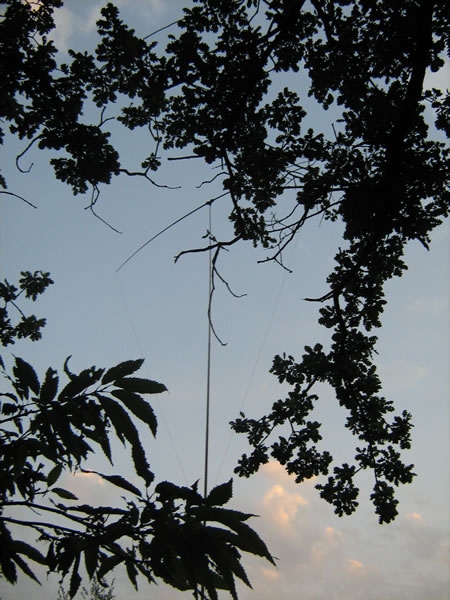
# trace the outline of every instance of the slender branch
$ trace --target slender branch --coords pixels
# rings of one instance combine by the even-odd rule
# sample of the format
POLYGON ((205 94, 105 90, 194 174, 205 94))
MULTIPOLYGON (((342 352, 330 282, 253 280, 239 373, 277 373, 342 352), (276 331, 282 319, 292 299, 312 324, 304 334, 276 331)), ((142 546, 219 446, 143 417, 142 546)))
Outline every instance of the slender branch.
POLYGON ((215 261, 213 261, 213 268, 215 273, 222 282, 224 284, 231 295, 236 298, 241 298, 247 296, 247 294, 246 293, 240 294, 236 294, 231 288, 229 284, 219 272, 215 266, 215 261))
POLYGON ((215 288, 215 280, 214 276, 215 272, 215 264, 221 249, 221 247, 217 245, 216 251, 212 260, 211 279, 211 287, 209 297, 207 315, 208 313, 208 320, 213 334, 217 340, 222 346, 226 346, 227 342, 223 342, 216 332, 212 318, 212 302, 214 294, 215 288))
POLYGON ((136 250, 116 269, 116 273, 122 269, 126 264, 144 248, 154 240, 174 226, 190 216, 201 209, 205 207, 210 205, 217 200, 227 195, 228 192, 226 192, 214 198, 209 200, 176 220, 148 240, 143 244, 136 250))
POLYGON ((58 531, 59 530, 69 533, 86 536, 85 532, 78 530, 66 527, 67 526, 57 525, 52 523, 42 522, 25 521, 3 515, 0 518, 0 522, 5 522, 35 529, 43 528, 47 528, 58 531))
MULTIPOLYGON (((222 244, 218 243, 216 246, 216 250, 212 259, 211 264, 211 289, 209 297, 208 308, 208 318, 211 329, 214 335, 217 340, 222 346, 226 346, 227 344, 221 340, 216 331, 214 325, 212 318, 212 302, 214 294, 215 288, 215 276, 217 276, 227 288, 229 292, 232 296, 236 298, 240 298, 246 296, 246 294, 237 295, 231 288, 229 284, 222 276, 219 272, 217 268, 217 261, 221 250, 225 249, 222 244)), ((209 232, 210 239, 214 239, 209 232)))
POLYGON ((194 159, 203 158, 199 155, 186 155, 188 156, 174 157, 169 157, 166 159, 170 161, 185 160, 190 159, 194 159))
POLYGON ((281 245, 275 255, 262 260, 259 260, 258 263, 262 263, 267 262, 271 260, 276 260, 280 256, 282 252, 295 236, 299 230, 304 224, 307 221, 309 209, 305 209, 302 216, 292 229, 291 233, 286 236, 288 239, 283 243, 281 245))
POLYGON ((48 512, 59 515, 80 524, 85 525, 86 523, 86 519, 72 515, 68 514, 66 507, 64 510, 34 503, 32 502, 16 501, 2 502, 2 506, 21 506, 27 508, 33 509, 37 511, 43 511, 48 512))
MULTIPOLYGON (((12 304, 21 315, 24 319, 26 319, 26 315, 25 314, 21 309, 14 301, 15 300, 9 300, 9 303, 12 304)), ((17 298, 19 295, 16 296, 16 297, 17 298)))
POLYGON ((24 156, 33 145, 36 141, 43 137, 41 136, 43 135, 38 135, 30 141, 30 142, 22 152, 16 156, 16 160, 15 161, 17 169, 22 173, 29 173, 33 167, 34 163, 31 163, 28 169, 25 170, 21 168, 19 163, 20 159, 24 156))
POLYGON ((217 174, 211 179, 209 180, 203 181, 195 188, 200 189, 203 185, 212 183, 213 182, 219 177, 222 175, 225 175, 225 172, 222 171, 217 174))
POLYGON ((129 176, 138 176, 146 178, 149 181, 155 186, 159 188, 171 189, 172 190, 181 188, 181 186, 171 186, 163 184, 159 184, 154 181, 153 179, 148 176, 148 170, 150 169, 147 169, 143 172, 132 172, 127 169, 123 168, 119 168, 119 173, 124 173, 129 176))
POLYGON ((5 190, 0 190, 0 194, 4 194, 12 196, 21 200, 30 206, 36 209, 37 209, 37 206, 31 203, 31 202, 19 195, 5 190))
POLYGON ((240 235, 227 242, 219 242, 200 248, 191 249, 182 251, 177 255, 175 257, 175 262, 177 262, 180 257, 187 254, 194 253, 199 253, 227 246, 231 246, 243 238, 240 235))
POLYGON ((174 25, 178 24, 182 21, 180 19, 158 29, 153 32, 142 38, 144 40, 146 40, 151 37, 173 26, 174 25))
POLYGON ((115 120, 115 117, 109 117, 105 119, 104 118, 104 114, 106 110, 106 106, 104 106, 101 111, 99 127, 100 127, 106 123, 107 122, 113 120, 115 120))
POLYGON ((97 213, 96 213, 94 209, 94 205, 96 204, 100 194, 99 188, 95 184, 92 191, 91 200, 89 205, 85 207, 85 210, 90 210, 93 215, 108 227, 112 230, 117 233, 122 234, 122 232, 113 226, 104 219, 97 213))

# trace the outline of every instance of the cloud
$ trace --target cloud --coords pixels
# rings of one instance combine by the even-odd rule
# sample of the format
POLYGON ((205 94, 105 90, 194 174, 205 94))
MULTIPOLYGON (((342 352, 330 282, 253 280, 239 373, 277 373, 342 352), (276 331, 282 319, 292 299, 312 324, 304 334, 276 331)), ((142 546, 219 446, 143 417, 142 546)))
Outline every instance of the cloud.
MULTIPOLYGON (((93 41, 92 35, 96 30, 96 24, 101 16, 101 9, 107 4, 103 2, 79 3, 76 8, 72 5, 73 11, 69 8, 67 2, 63 7, 55 9, 54 14, 55 28, 48 37, 53 40, 58 50, 65 51, 70 47, 79 45, 76 38, 80 38, 79 42, 83 49, 89 49, 93 41)), ((141 27, 147 23, 151 30, 156 23, 156 29, 165 24, 164 19, 170 18, 170 13, 175 8, 175 19, 180 13, 180 9, 184 4, 179 2, 169 3, 164 0, 116 0, 115 5, 119 8, 126 23, 131 27, 141 27)))
POLYGON ((55 9, 54 15, 55 29, 51 32, 49 37, 54 41, 56 47, 60 50, 67 50, 69 46, 69 41, 75 30, 82 30, 83 24, 79 18, 64 4, 62 8, 55 9))
POLYGON ((240 600, 281 598, 285 600, 324 600, 346 598, 357 600, 393 598, 397 600, 421 600, 425 597, 436 600, 446 597, 448 586, 448 535, 444 528, 436 528, 436 507, 424 507, 418 510, 411 503, 409 512, 400 515, 394 524, 380 527, 373 512, 362 507, 354 517, 338 519, 328 505, 318 498, 314 480, 297 485, 293 476, 288 476, 283 467, 274 461, 270 461, 259 471, 257 484, 260 494, 255 512, 261 515, 261 520, 253 525, 266 542, 272 554, 277 557, 277 568, 266 565, 260 559, 246 558, 245 567, 254 588, 253 593, 244 587, 238 591, 240 600))
POLYGON ((360 575, 365 573, 366 569, 363 563, 357 560, 353 559, 348 559, 347 562, 347 569, 350 573, 354 574, 358 574, 360 575))
POLYGON ((61 487, 65 488, 73 493, 77 496, 79 502, 94 505, 110 505, 111 502, 120 503, 120 491, 109 484, 95 473, 87 473, 77 472, 73 474, 67 474, 61 481, 61 487))
POLYGON ((417 512, 411 512, 406 515, 406 518, 413 521, 419 522, 423 522, 424 520, 421 514, 417 512))
POLYGON ((288 491, 280 484, 275 484, 265 494, 263 498, 263 505, 277 525, 289 529, 295 520, 299 507, 307 505, 308 501, 304 497, 297 493, 292 493, 288 491))
POLYGON ((275 581, 279 580, 280 576, 280 572, 274 568, 263 568, 261 571, 263 575, 264 578, 270 581, 275 581))

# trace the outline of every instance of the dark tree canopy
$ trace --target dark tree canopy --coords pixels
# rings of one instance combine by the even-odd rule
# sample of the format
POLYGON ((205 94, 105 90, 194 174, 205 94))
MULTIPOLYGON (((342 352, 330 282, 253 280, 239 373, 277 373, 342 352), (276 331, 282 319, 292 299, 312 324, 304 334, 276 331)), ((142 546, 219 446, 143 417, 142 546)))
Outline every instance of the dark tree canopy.
MULTIPOLYGON (((370 469, 374 477, 372 500, 380 522, 391 522, 397 514, 395 487, 413 480, 413 465, 405 464, 401 453, 410 447, 411 416, 406 410, 395 415, 393 403, 384 397, 374 361, 376 335, 385 303, 384 284, 408 268, 403 259, 405 245, 416 240, 428 249, 431 233, 449 213, 449 150, 439 137, 449 134, 450 95, 423 87, 426 72, 439 70, 450 50, 448 5, 440 0, 309 0, 195 0, 169 32, 167 45, 161 49, 152 36, 140 37, 122 21, 118 9, 108 3, 98 23, 99 42, 94 53, 70 51, 63 65, 48 35, 53 26, 52 11, 63 2, 50 0, 33 8, 26 1, 6 0, 0 25, 2 81, 0 115, 10 131, 24 141, 24 151, 16 163, 21 170, 23 154, 33 146, 50 150, 56 177, 71 186, 74 194, 90 192, 93 209, 102 186, 118 175, 139 175, 153 183, 153 173, 174 153, 189 160, 198 160, 217 168, 214 179, 221 187, 220 203, 228 202, 232 232, 227 240, 209 237, 208 245, 191 251, 214 249, 214 266, 223 249, 245 241, 267 249, 267 259, 283 264, 283 252, 310 219, 326 219, 344 224, 342 247, 336 249, 335 268, 327 279, 327 289, 321 297, 307 299, 320 305, 318 321, 332 333, 329 347, 312 343, 299 359, 281 354, 273 359, 272 373, 292 387, 287 397, 276 401, 270 413, 254 420, 242 414, 231 424, 235 431, 246 435, 252 451, 241 458, 235 472, 248 477, 273 456, 300 482, 317 474, 326 478, 316 487, 339 515, 350 514, 358 507, 357 472, 370 469), (328 382, 347 415, 346 426, 358 440, 353 464, 334 465, 331 451, 319 451, 320 424, 310 416, 319 399, 314 386, 328 382), (154 148, 132 171, 122 166, 120 148, 115 148, 108 129, 113 119, 129 129, 147 128, 154 148), (306 100, 315 102, 331 127, 315 130, 307 125, 306 100), (87 122, 82 110, 93 105, 99 110, 98 122, 87 122)), ((187 503, 200 501, 192 490, 185 499, 187 503)), ((165 488, 170 507, 174 496, 165 488)))

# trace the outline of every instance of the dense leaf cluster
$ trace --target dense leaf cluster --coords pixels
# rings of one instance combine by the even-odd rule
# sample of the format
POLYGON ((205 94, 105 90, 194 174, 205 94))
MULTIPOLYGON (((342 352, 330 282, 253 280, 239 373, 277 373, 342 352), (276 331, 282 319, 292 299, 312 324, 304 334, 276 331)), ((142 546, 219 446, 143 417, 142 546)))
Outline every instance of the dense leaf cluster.
POLYGON ((136 588, 139 573, 151 584, 159 579, 180 590, 193 590, 196 598, 201 588, 207 589, 208 598, 217 599, 217 589, 225 589, 236 599, 235 577, 250 585, 241 563, 241 551, 273 560, 263 541, 245 522, 251 515, 223 507, 232 497, 232 480, 213 489, 206 498, 197 492, 197 486, 181 487, 166 481, 150 487, 154 479, 136 425, 138 419, 155 435, 157 423, 153 408, 141 395, 161 393, 167 389, 161 383, 133 376, 144 360, 129 360, 107 370, 93 367, 74 375, 65 362, 64 370, 69 382, 62 386, 56 370, 49 368, 42 383, 32 366, 17 356, 10 375, 1 361, 1 367, 12 391, 0 393, 0 571, 11 584, 17 582, 17 568, 37 581, 29 563, 34 561, 70 580, 69 593, 72 598, 80 587, 83 565, 89 577, 102 581, 105 575, 120 564, 124 566, 130 580, 136 588), (95 474, 127 494, 122 506, 95 506, 79 503, 77 496, 58 483, 69 473, 95 474), (89 458, 100 448, 112 465, 111 440, 116 438, 129 447, 141 489, 124 476, 99 473, 86 468, 89 458), (37 546, 29 541, 30 532, 41 542, 37 546))
POLYGON ((407 412, 389 419, 393 404, 382 396, 374 360, 376 338, 372 329, 380 327, 384 303, 384 283, 407 268, 402 258, 406 244, 415 239, 428 249, 431 233, 449 213, 450 151, 429 128, 448 135, 449 96, 440 90, 424 90, 425 73, 442 68, 444 52, 449 53, 449 12, 441 0, 363 0, 275 0, 195 1, 185 12, 162 52, 150 36, 141 38, 121 20, 117 7, 107 4, 98 23, 99 43, 94 53, 69 51, 71 62, 57 67, 57 51, 47 37, 53 26, 50 10, 61 2, 46 2, 33 11, 26 2, 8 0, 1 24, 3 89, 0 114, 19 137, 65 155, 52 158, 56 176, 78 193, 110 181, 113 175, 131 172, 121 166, 119 153, 110 140, 107 122, 113 116, 128 129, 148 127, 155 147, 134 173, 147 177, 159 168, 167 150, 180 150, 221 169, 216 177, 229 201, 232 240, 209 239, 216 251, 243 240, 268 249, 267 259, 283 263, 283 251, 309 219, 316 217, 344 223, 343 247, 337 250, 335 270, 328 276, 329 292, 313 300, 321 303, 320 323, 332 331, 329 352, 315 345, 300 359, 275 357, 273 373, 293 387, 286 399, 275 402, 271 413, 256 421, 242 416, 232 425, 236 431, 246 434, 254 452, 241 458, 237 471, 248 476, 273 455, 301 480, 316 474, 327 474, 332 462, 331 453, 317 450, 319 423, 307 420, 317 398, 312 389, 317 382, 327 382, 334 388, 338 403, 348 412, 347 427, 358 439, 354 465, 336 465, 327 482, 319 485, 321 495, 334 505, 337 514, 351 513, 357 505, 356 472, 370 468, 374 475, 373 501, 381 522, 391 521, 396 515, 395 485, 412 481, 412 467, 403 463, 398 450, 409 448, 411 421, 407 412), (307 126, 306 95, 332 124, 329 130, 307 126), (100 111, 99 124, 81 122, 82 108, 91 101, 100 111), (280 436, 269 444, 268 437, 280 436))
POLYGON ((25 293, 25 298, 35 301, 39 295, 43 293, 48 286, 54 283, 48 272, 38 271, 32 273, 28 271, 23 271, 17 287, 6 280, 0 283, 0 298, 3 302, 3 306, 0 307, 0 341, 3 346, 14 344, 16 339, 27 338, 33 341, 39 340, 42 336, 41 329, 45 326, 46 322, 45 318, 38 319, 35 315, 26 316, 16 302, 21 295, 25 293), (14 325, 11 320, 8 310, 11 306, 20 314, 20 320, 14 325))

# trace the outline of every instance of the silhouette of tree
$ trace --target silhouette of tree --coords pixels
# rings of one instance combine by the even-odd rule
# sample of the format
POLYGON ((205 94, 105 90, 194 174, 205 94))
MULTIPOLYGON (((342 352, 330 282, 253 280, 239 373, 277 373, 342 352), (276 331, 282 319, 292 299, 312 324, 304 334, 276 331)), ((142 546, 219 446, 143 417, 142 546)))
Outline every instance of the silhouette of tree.
POLYGON ((400 452, 410 447, 411 416, 406 410, 392 417, 393 403, 381 395, 381 384, 373 359, 385 301, 384 284, 407 269, 403 256, 406 243, 416 240, 428 249, 431 233, 449 213, 449 150, 434 132, 449 136, 449 96, 438 89, 424 89, 425 74, 440 69, 449 50, 449 16, 446 5, 438 0, 366 0, 362 2, 347 0, 205 0, 185 9, 162 51, 151 35, 140 37, 121 20, 117 7, 107 4, 98 23, 99 43, 94 53, 69 51, 69 61, 62 65, 48 34, 54 25, 52 11, 63 2, 52 0, 32 8, 27 2, 8 0, 1 23, 2 65, 1 117, 26 145, 16 162, 21 170, 23 155, 34 145, 55 152, 51 161, 57 178, 71 186, 74 194, 90 192, 93 211, 102 186, 118 175, 139 176, 156 185, 152 175, 166 159, 199 160, 221 170, 213 178, 222 188, 221 203, 228 199, 232 232, 226 240, 207 235, 207 245, 184 252, 214 250, 215 266, 223 249, 245 241, 267 249, 267 260, 283 264, 283 252, 311 218, 344 223, 342 246, 336 250, 334 271, 327 277, 328 290, 320 297, 306 299, 320 304, 318 323, 331 330, 330 346, 307 345, 300 359, 282 354, 274 358, 272 374, 292 387, 285 400, 276 400, 270 413, 254 420, 242 414, 231 424, 234 430, 247 436, 252 452, 242 456, 235 471, 242 476, 250 476, 272 456, 300 481, 319 474, 328 478, 316 487, 339 515, 352 513, 358 505, 357 473, 370 468, 374 476, 372 499, 380 522, 391 522, 397 514, 396 486, 413 480, 413 466, 404 463, 400 452), (309 417, 319 399, 315 389, 318 383, 329 382, 347 415, 346 427, 358 438, 353 464, 334 465, 331 452, 318 450, 320 423, 309 417), (132 172, 121 164, 120 149, 113 146, 108 129, 111 118, 129 129, 148 128, 154 148, 132 172), (314 101, 331 127, 316 130, 306 124, 305 96, 314 101), (99 122, 87 124, 79 119, 84 108, 93 104, 100 113, 99 122))

